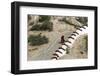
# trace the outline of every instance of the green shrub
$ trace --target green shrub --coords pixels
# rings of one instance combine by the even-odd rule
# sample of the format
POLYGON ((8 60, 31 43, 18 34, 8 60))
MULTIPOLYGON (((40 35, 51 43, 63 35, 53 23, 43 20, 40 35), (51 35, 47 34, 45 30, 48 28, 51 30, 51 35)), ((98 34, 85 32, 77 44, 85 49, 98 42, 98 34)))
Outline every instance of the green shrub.
POLYGON ((64 19, 60 20, 70 25, 76 26, 78 26, 66 20, 66 18, 62 18, 64 19))
POLYGON ((34 23, 35 22, 30 22, 29 25, 33 25, 34 23))
POLYGON ((50 16, 46 16, 40 15, 39 23, 40 22, 49 21, 51 17, 50 16))
POLYGON ((49 40, 48 39, 46 36, 41 36, 40 34, 38 35, 30 35, 28 39, 29 44, 33 46, 40 45, 48 43, 49 40))
POLYGON ((86 24, 88 22, 88 18, 86 17, 77 17, 77 19, 75 19, 81 23, 86 24))
POLYGON ((34 31, 52 31, 53 29, 53 23, 51 22, 46 22, 48 21, 44 22, 42 23, 44 24, 39 25, 41 24, 37 24, 31 27, 33 28, 29 29, 32 31, 36 30, 34 31))
POLYGON ((31 20, 31 15, 28 15, 28 21, 31 20))
POLYGON ((30 30, 31 31, 36 30, 36 31, 40 30, 40 26, 41 27, 39 24, 35 24, 37 25, 32 26, 30 30))
POLYGON ((53 30, 53 26, 52 22, 45 22, 41 25, 40 30, 45 30, 52 31, 53 30))
POLYGON ((40 15, 40 17, 39 22, 43 22, 41 24, 37 24, 31 27, 33 28, 29 29, 32 31, 36 30, 34 31, 52 31, 53 29, 53 24, 54 23, 50 22, 50 18, 52 18, 50 16, 46 16, 40 15))
POLYGON ((80 49, 86 52, 87 54, 88 50, 88 36, 87 35, 83 37, 81 42, 80 49))
POLYGON ((88 50, 88 36, 85 36, 84 38, 85 46, 85 50, 83 51, 87 52, 88 50))

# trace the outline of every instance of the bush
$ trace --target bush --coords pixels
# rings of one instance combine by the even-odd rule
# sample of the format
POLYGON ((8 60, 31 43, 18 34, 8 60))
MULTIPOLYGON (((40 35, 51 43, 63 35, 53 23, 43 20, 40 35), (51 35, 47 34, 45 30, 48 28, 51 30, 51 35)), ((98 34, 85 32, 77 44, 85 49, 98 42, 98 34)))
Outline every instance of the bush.
POLYGON ((88 22, 88 18, 86 17, 77 17, 77 19, 75 19, 81 23, 86 24, 88 22))
POLYGON ((51 25, 54 25, 50 22, 45 22, 41 25, 40 30, 45 30, 52 31, 53 30, 53 26, 51 25))
POLYGON ((60 20, 70 25, 72 25, 76 26, 76 25, 72 23, 67 20, 65 19, 67 18, 62 18, 64 19, 60 20))
POLYGON ((30 22, 29 25, 33 25, 34 23, 35 22, 30 22))
POLYGON ((31 15, 28 15, 28 21, 31 20, 31 15))
POLYGON ((42 22, 42 24, 37 24, 33 26, 32 27, 30 30, 33 31, 33 30, 38 31, 48 31, 46 30, 51 31, 53 30, 53 24, 54 23, 50 22, 50 18, 52 17, 48 16, 42 16, 41 14, 39 21, 40 22, 42 22))
POLYGON ((53 29, 53 23, 51 22, 46 22, 48 21, 44 22, 44 23, 40 25, 41 24, 37 24, 33 26, 32 27, 30 30, 33 31, 33 30, 38 31, 47 31, 45 30, 52 31, 53 29))
POLYGON ((85 36, 84 38, 85 46, 85 50, 83 51, 87 52, 88 50, 88 36, 85 36))
POLYGON ((42 27, 38 24, 37 24, 33 26, 32 27, 30 30, 30 31, 37 30, 37 31, 41 29, 39 28, 42 27))
POLYGON ((30 35, 28 39, 29 44, 33 46, 40 45, 48 43, 49 40, 48 39, 46 36, 41 36, 41 34, 37 35, 30 35))
POLYGON ((79 48, 85 52, 88 53, 88 36, 86 34, 82 39, 81 43, 79 48))
POLYGON ((51 17, 49 16, 42 16, 41 14, 39 21, 40 22, 49 21, 51 17))

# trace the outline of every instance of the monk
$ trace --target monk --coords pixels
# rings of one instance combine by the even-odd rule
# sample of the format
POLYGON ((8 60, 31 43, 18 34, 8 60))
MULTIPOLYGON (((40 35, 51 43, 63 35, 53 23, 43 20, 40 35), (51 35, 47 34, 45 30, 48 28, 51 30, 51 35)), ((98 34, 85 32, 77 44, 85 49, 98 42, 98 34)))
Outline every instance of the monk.
POLYGON ((61 43, 64 43, 65 42, 64 35, 62 35, 61 38, 61 43))

